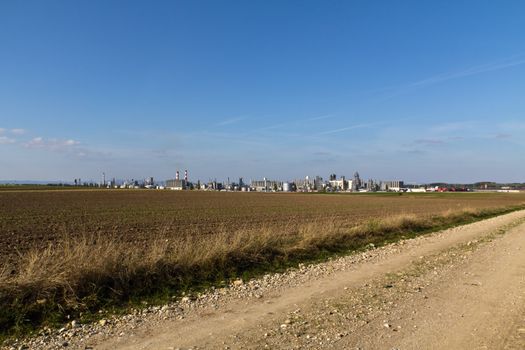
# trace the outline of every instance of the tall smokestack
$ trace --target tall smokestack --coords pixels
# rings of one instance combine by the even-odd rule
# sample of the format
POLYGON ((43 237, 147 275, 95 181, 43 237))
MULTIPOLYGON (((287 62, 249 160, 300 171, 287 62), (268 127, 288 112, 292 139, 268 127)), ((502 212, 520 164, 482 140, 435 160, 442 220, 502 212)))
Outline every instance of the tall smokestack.
POLYGON ((188 181, 188 172, 189 171, 185 170, 185 174, 184 177, 185 181, 188 181))
POLYGON ((179 180, 179 172, 177 169, 176 174, 176 180, 179 180))

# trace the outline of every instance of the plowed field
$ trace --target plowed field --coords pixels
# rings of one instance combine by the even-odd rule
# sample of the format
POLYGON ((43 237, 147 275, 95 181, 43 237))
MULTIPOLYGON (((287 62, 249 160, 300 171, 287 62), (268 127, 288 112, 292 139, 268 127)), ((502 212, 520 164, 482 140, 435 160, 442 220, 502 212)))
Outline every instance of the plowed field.
POLYGON ((350 226, 361 223, 365 220, 401 214, 434 215, 466 208, 489 208, 511 206, 525 203, 525 194, 452 193, 440 194, 341 194, 333 195, 315 194, 251 193, 185 192, 145 190, 94 190, 24 191, 0 191, 0 263, 14 261, 13 257, 30 249, 45 247, 66 235, 116 234, 126 241, 135 244, 146 244, 151 237, 165 235, 175 238, 185 235, 208 235, 218 231, 234 231, 241 228, 293 225, 322 220, 338 220, 350 226))

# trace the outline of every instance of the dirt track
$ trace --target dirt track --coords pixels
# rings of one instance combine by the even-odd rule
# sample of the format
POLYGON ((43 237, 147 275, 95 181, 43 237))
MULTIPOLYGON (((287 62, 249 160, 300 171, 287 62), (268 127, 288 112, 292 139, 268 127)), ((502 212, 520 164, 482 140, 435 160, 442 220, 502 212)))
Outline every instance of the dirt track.
POLYGON ((94 329, 87 326, 64 338, 44 338, 32 344, 30 348, 57 348, 66 338, 68 348, 121 349, 261 349, 322 349, 326 348, 345 349, 525 349, 525 210, 480 222, 401 242, 325 263, 293 270, 280 275, 266 276, 261 280, 242 283, 190 300, 175 303, 164 311, 157 307, 133 316, 108 320, 108 325, 94 329))
POLYGON ((145 349, 228 348, 307 348, 416 349, 525 349, 525 224, 521 223, 525 212, 518 212, 416 240, 408 249, 403 246, 374 260, 361 263, 345 271, 339 271, 311 282, 288 287, 276 294, 261 299, 245 300, 228 303, 211 312, 196 312, 186 318, 136 330, 133 336, 113 338, 98 344, 95 348, 145 349))

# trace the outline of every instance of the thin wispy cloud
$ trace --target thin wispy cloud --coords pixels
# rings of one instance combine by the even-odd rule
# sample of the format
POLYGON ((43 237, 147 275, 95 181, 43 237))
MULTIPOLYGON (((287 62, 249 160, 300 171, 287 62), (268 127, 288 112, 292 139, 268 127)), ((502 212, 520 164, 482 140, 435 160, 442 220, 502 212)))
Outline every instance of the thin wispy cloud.
POLYGON ((80 158, 84 160, 98 160, 96 161, 105 160, 109 160, 112 156, 112 152, 94 150, 80 147, 75 147, 71 153, 71 155, 77 158, 80 158))
POLYGON ((12 138, 5 136, 0 136, 0 144, 3 145, 8 144, 12 144, 16 142, 16 140, 12 138))
POLYGON ((235 117, 237 118, 232 118, 224 120, 216 124, 219 126, 223 126, 232 124, 237 123, 246 119, 245 117, 235 117))
POLYGON ((374 126, 376 126, 380 123, 370 123, 366 124, 360 124, 352 125, 347 127, 330 130, 319 133, 318 135, 325 135, 343 132, 357 129, 373 127, 374 126))
POLYGON ((10 129, 4 128, 0 128, 0 134, 4 134, 8 133, 14 135, 22 135, 26 133, 26 130, 21 128, 16 128, 10 129))
POLYGON ((422 87, 435 84, 446 81, 461 78, 489 72, 496 71, 500 70, 525 64, 525 58, 522 54, 518 56, 514 56, 504 60, 497 62, 490 63, 471 67, 467 69, 460 71, 446 73, 438 75, 418 81, 412 83, 407 86, 410 87, 422 87))
POLYGON ((497 126, 502 129, 507 130, 525 130, 525 122, 517 121, 508 121, 510 122, 506 122, 498 124, 497 126))
POLYGON ((328 119, 333 118, 333 115, 321 115, 323 116, 319 116, 305 119, 308 121, 314 121, 328 119))
POLYGON ((16 135, 22 135, 26 133, 26 130, 24 129, 18 128, 14 128, 16 129, 11 129, 10 132, 11 134, 16 135))
POLYGON ((301 119, 293 119, 283 123, 272 124, 259 128, 253 130, 258 131, 266 131, 289 127, 287 128, 298 128, 305 125, 305 122, 307 122, 323 120, 329 119, 334 117, 334 115, 323 115, 319 116, 301 119))
POLYGON ((474 121, 462 121, 460 122, 453 122, 443 123, 431 126, 430 129, 435 132, 445 133, 452 132, 464 131, 474 129, 480 127, 481 123, 474 121))
POLYGON ((32 139, 24 144, 25 147, 31 149, 41 149, 53 151, 63 151, 68 150, 80 144, 80 142, 72 139, 61 140, 54 138, 46 139, 42 137, 37 137, 32 139))
POLYGON ((507 133, 499 133, 495 135, 494 134, 494 138, 499 139, 508 139, 512 137, 512 135, 507 133))
POLYGON ((258 147, 267 147, 270 142, 266 138, 243 134, 244 133, 228 132, 221 132, 203 130, 186 134, 184 136, 186 143, 194 144, 198 144, 202 147, 209 147, 216 150, 216 143, 224 144, 225 140, 230 144, 239 144, 250 145, 258 147), (202 142, 195 142, 200 141, 202 142))
POLYGON ((463 70, 453 71, 443 73, 416 81, 408 83, 404 85, 388 87, 376 90, 379 91, 390 91, 391 93, 382 99, 386 99, 401 95, 408 92, 453 80, 464 78, 490 72, 502 70, 523 65, 525 64, 525 57, 524 53, 519 55, 515 55, 495 62, 478 65, 467 68, 463 70))
POLYGON ((418 139, 414 141, 415 144, 424 145, 441 145, 446 143, 445 141, 441 139, 431 138, 428 138, 424 139, 418 139))
POLYGON ((25 129, 14 129, 0 128, 0 144, 3 145, 9 144, 13 144, 17 143, 17 141, 14 137, 6 135, 13 135, 17 136, 21 135, 25 133, 25 129))
POLYGON ((69 157, 86 160, 96 160, 101 161, 111 159, 112 153, 102 150, 96 150, 88 148, 82 145, 82 143, 73 139, 64 139, 50 138, 36 137, 24 143, 20 143, 20 145, 29 150, 41 150, 59 153, 61 153, 69 157))
POLYGON ((276 124, 271 124, 267 126, 255 129, 253 130, 256 131, 265 131, 282 128, 292 125, 291 123, 280 123, 276 124))

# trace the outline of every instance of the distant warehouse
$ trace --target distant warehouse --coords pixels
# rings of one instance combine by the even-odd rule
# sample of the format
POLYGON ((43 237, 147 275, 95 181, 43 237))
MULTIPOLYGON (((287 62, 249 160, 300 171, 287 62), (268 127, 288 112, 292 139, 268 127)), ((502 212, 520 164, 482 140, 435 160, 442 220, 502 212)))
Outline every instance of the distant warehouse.
POLYGON ((180 179, 180 175, 178 169, 176 172, 176 177, 175 179, 167 180, 166 183, 166 188, 173 190, 184 190, 189 189, 190 185, 189 181, 188 180, 188 170, 184 170, 184 179, 180 179))
POLYGON ((170 180, 166 180, 166 188, 174 190, 185 190, 188 188, 188 184, 186 180, 182 179, 172 179, 170 180))
POLYGON ((260 192, 277 191, 282 190, 283 184, 283 182, 279 181, 269 180, 265 178, 262 180, 252 180, 251 183, 251 188, 256 189, 254 190, 260 192))
POLYGON ((400 191, 403 187, 404 189, 404 182, 402 181, 397 180, 393 181, 382 181, 380 187, 381 190, 384 191, 400 191))

